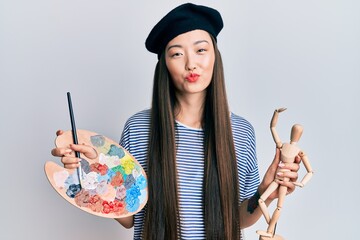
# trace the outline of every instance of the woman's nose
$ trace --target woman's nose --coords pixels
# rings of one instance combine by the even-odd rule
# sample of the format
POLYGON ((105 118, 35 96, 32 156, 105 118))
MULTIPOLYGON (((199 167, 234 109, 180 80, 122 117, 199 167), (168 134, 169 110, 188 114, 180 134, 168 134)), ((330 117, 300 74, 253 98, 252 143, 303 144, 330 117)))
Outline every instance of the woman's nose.
POLYGON ((187 65, 186 70, 191 71, 195 70, 197 68, 194 66, 188 66, 187 65))
POLYGON ((192 70, 196 69, 196 65, 192 56, 187 56, 187 60, 186 62, 185 69, 188 71, 194 71, 192 70))

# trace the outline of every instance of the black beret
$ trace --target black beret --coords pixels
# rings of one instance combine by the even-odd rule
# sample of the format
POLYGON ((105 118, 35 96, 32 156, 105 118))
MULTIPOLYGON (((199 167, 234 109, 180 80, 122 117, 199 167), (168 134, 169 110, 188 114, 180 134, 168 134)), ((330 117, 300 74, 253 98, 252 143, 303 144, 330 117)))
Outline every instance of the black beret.
POLYGON ((173 9, 158 22, 151 31, 146 40, 145 45, 148 51, 158 54, 158 59, 169 41, 170 41, 177 36, 183 33, 194 30, 204 30, 211 34, 215 39, 223 27, 223 23, 222 18, 220 14, 217 10, 205 6, 197 5, 191 3, 187 3, 179 6, 173 9))

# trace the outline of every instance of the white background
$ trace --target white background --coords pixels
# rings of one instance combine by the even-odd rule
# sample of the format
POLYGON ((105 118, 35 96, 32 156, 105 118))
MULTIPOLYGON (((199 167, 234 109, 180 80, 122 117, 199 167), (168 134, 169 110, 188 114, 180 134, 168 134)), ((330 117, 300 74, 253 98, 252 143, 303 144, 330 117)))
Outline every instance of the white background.
MULTIPOLYGON (((57 129, 70 129, 66 92, 71 91, 77 127, 97 132, 118 141, 125 121, 132 114, 150 106, 153 72, 157 58, 145 50, 144 41, 153 25, 166 13, 183 1, 61 0, 0 0, 0 30, 1 182, 1 239, 35 239, 39 240, 76 239, 132 239, 132 229, 126 230, 113 220, 100 218, 84 212, 67 203, 52 189, 45 176, 43 168, 45 161, 60 161, 50 155, 57 129)), ((296 191, 286 199, 276 231, 287 239, 357 239, 359 207, 359 132, 360 48, 360 3, 356 0, 280 0, 214 1, 195 1, 217 8, 223 16, 225 26, 218 39, 224 62, 229 101, 232 111, 248 119, 256 129, 258 157, 261 177, 274 156, 275 146, 270 133, 269 124, 274 108, 287 107, 287 111, 281 114, 277 128, 283 142, 288 141, 291 126, 296 122, 304 125, 304 133, 299 145, 307 154, 315 172, 314 177, 305 188, 296 191)), ((254 231, 267 228, 263 217, 254 226, 245 230, 246 239, 259 239, 254 231)))

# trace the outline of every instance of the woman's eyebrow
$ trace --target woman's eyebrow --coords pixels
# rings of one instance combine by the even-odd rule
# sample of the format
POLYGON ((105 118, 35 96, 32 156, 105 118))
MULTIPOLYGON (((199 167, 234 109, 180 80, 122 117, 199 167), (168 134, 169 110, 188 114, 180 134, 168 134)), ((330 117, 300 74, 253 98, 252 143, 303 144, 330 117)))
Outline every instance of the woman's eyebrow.
POLYGON ((194 44, 195 45, 199 44, 204 42, 209 44, 210 43, 206 40, 197 40, 199 41, 195 41, 194 44))
POLYGON ((168 52, 171 48, 182 48, 182 45, 178 44, 176 44, 169 46, 167 49, 168 52))

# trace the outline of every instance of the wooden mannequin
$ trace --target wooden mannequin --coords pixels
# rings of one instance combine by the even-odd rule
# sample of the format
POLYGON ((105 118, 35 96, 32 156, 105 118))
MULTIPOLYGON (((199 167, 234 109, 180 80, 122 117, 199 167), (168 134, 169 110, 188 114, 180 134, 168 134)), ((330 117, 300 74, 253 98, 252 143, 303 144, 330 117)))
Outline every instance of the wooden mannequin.
MULTIPOLYGON (((276 178, 269 186, 266 190, 260 197, 259 201, 259 205, 264 216, 268 224, 267 231, 262 231, 258 230, 257 232, 260 236, 259 240, 279 240, 284 239, 280 236, 275 234, 275 227, 280 215, 286 194, 287 194, 287 187, 278 184, 276 180, 277 179, 284 181, 290 181, 290 179, 285 177, 278 176, 278 173, 276 178), (276 190, 279 191, 279 196, 277 202, 277 206, 271 218, 270 217, 268 209, 265 203, 270 194, 276 190)), ((281 150, 281 161, 285 163, 293 163, 298 154, 301 158, 303 163, 307 171, 307 173, 304 177, 301 182, 294 182, 294 185, 301 187, 305 186, 307 182, 312 178, 313 172, 307 157, 303 151, 296 145, 299 140, 301 136, 303 131, 303 127, 298 124, 293 125, 291 133, 290 143, 282 143, 279 137, 275 128, 278 118, 279 113, 285 111, 286 108, 275 109, 270 126, 272 135, 277 147, 281 150)), ((281 172, 290 171, 287 169, 282 169, 278 168, 277 172, 281 172)))

